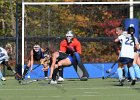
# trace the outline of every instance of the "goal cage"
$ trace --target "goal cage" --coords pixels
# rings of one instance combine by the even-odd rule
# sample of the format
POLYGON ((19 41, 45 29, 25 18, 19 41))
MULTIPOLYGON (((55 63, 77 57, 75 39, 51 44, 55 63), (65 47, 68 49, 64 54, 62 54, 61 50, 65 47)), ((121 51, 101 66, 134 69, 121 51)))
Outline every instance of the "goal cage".
POLYGON ((43 48, 49 47, 55 51, 55 50, 59 50, 59 42, 64 38, 66 33, 68 30, 72 30, 77 38, 81 41, 82 47, 82 59, 86 62, 112 62, 116 60, 117 56, 115 51, 116 49, 116 45, 114 45, 112 41, 114 38, 115 33, 114 29, 119 26, 124 26, 124 20, 127 18, 140 18, 140 14, 139 9, 140 5, 140 1, 135 1, 131 0, 127 2, 22 2, 22 71, 23 73, 24 66, 27 60, 25 59, 27 58, 32 47, 35 42, 39 42, 43 48))

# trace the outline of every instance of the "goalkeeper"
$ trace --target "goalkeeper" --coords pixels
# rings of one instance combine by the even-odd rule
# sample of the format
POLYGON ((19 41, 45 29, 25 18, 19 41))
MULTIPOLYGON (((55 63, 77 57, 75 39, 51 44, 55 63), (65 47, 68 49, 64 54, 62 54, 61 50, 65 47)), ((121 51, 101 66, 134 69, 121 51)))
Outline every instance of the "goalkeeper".
POLYGON ((62 40, 60 44, 60 52, 63 52, 71 55, 73 59, 74 58, 76 60, 74 64, 73 65, 76 70, 77 68, 77 64, 81 70, 83 74, 80 78, 81 80, 85 79, 84 80, 86 79, 87 80, 89 76, 89 75, 85 67, 82 62, 80 55, 81 55, 81 44, 78 40, 78 39, 74 37, 74 35, 72 31, 68 31, 66 35, 66 39, 62 40))

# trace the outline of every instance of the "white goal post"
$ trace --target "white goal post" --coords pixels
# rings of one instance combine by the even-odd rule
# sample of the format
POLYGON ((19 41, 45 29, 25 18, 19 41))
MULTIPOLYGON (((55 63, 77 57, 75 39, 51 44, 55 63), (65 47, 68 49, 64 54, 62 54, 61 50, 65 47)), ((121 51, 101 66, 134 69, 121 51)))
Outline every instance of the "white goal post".
POLYGON ((133 18, 133 5, 136 4, 140 4, 140 1, 135 1, 131 0, 127 2, 22 2, 22 74, 24 70, 24 31, 25 33, 24 29, 25 31, 24 27, 25 29, 24 25, 25 27, 24 23, 25 24, 24 20, 25 16, 25 6, 28 5, 108 5, 106 4, 110 5, 110 4, 114 5, 118 4, 117 5, 127 4, 130 5, 130 12, 129 10, 130 14, 130 18, 133 18))

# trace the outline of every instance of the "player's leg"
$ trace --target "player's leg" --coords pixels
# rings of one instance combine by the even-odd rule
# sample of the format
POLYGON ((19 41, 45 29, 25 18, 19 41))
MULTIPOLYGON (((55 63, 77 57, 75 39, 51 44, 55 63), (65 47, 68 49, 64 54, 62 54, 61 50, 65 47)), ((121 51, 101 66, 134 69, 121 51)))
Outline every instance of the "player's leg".
POLYGON ((23 79, 24 79, 31 65, 31 61, 29 60, 27 65, 26 65, 23 73, 23 77, 22 75, 23 79))
POLYGON ((127 65, 129 69, 130 76, 132 80, 132 81, 131 85, 135 85, 136 77, 135 78, 135 73, 133 65, 133 61, 129 61, 131 62, 127 63, 127 65))
POLYGON ((124 79, 123 76, 123 72, 122 67, 124 66, 123 62, 124 60, 125 59, 120 57, 118 61, 118 67, 117 71, 120 84, 119 82, 120 87, 121 86, 123 86, 124 79))
POLYGON ((125 79, 129 82, 131 78, 130 79, 130 75, 127 65, 124 65, 123 69, 124 67, 124 73, 125 79))
MULTIPOLYGON (((15 77, 21 78, 22 76, 18 74, 15 70, 15 69, 12 68, 8 63, 8 61, 3 61, 2 64, 8 68, 6 69, 12 71, 15 75, 15 77)), ((6 80, 3 76, 2 79, 3 80, 5 81, 6 80)))
POLYGON ((50 80, 48 84, 57 84, 57 74, 59 70, 59 68, 55 68, 52 75, 52 79, 50 80))
POLYGON ((59 68, 59 70, 58 75, 59 73, 58 78, 59 83, 60 82, 64 81, 63 74, 63 68, 59 68))
POLYGON ((48 80, 48 69, 49 67, 47 62, 43 62, 45 63, 41 63, 44 67, 44 71, 43 69, 44 73, 45 79, 48 80))
MULTIPOLYGON (((1 71, 1 66, 0 68, 0 81, 6 81, 6 80, 3 76, 2 72, 1 71)), ((3 64, 4 61, 0 61, 0 64, 3 64)))
POLYGON ((0 85, 2 85, 1 80, 3 76, 0 68, 0 85))
POLYGON ((77 63, 79 67, 82 71, 83 73, 83 77, 87 77, 88 79, 89 75, 85 67, 82 62, 80 55, 76 52, 75 51, 74 55, 76 59, 77 63))
POLYGON ((63 68, 59 68, 59 76, 63 78, 63 68))
POLYGON ((137 53, 135 53, 133 64, 134 70, 137 78, 140 79, 140 70, 138 65, 137 64, 137 60, 139 56, 139 54, 137 53))
MULTIPOLYGON (((72 57, 68 56, 70 57, 59 61, 57 65, 58 65, 59 69, 59 72, 62 72, 60 70, 64 71, 62 70, 63 68, 63 66, 67 66, 71 65, 73 61, 72 57)), ((61 75, 61 76, 59 76, 58 81, 61 82, 65 80, 61 77, 62 76, 61 74, 63 73, 58 74, 61 75)))
POLYGON ((59 82, 63 82, 64 81, 63 76, 63 67, 61 66, 67 66, 71 65, 71 62, 69 58, 62 60, 58 62, 59 70, 59 75, 58 80, 59 82))
POLYGON ((118 67, 117 71, 119 79, 119 83, 120 81, 119 85, 122 86, 124 85, 123 81, 124 83, 123 71, 124 70, 120 67, 118 67))
POLYGON ((123 73, 121 65, 123 64, 118 63, 119 67, 118 65, 117 71, 119 80, 122 80, 123 78, 123 73))
POLYGON ((46 79, 48 79, 48 70, 46 71, 44 71, 45 80, 46 79))

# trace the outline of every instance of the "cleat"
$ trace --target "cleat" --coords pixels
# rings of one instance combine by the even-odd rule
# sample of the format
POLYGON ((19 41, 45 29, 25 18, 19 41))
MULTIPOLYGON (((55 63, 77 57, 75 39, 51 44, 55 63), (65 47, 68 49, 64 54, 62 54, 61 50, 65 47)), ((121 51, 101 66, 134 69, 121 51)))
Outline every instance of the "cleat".
POLYGON ((63 82, 64 80, 65 79, 59 76, 60 77, 56 80, 59 82, 63 82))
POLYGON ((136 81, 135 79, 133 80, 132 81, 131 85, 135 85, 136 81))
POLYGON ((49 80, 49 78, 47 77, 45 77, 44 80, 49 80))
POLYGON ((57 81, 50 80, 48 83, 49 84, 57 84, 57 81))
POLYGON ((126 79, 127 82, 131 82, 131 79, 126 79))
MULTIPOLYGON (((79 79, 82 81, 87 81, 88 79, 88 77, 87 76, 83 76, 79 79)), ((103 80, 103 77, 102 78, 103 80)))
POLYGON ((3 77, 2 76, 1 81, 5 81, 7 80, 3 77))
POLYGON ((21 80, 17 81, 20 83, 18 84, 21 84, 21 80))
POLYGON ((119 85, 122 86, 124 85, 124 79, 121 79, 119 85))

